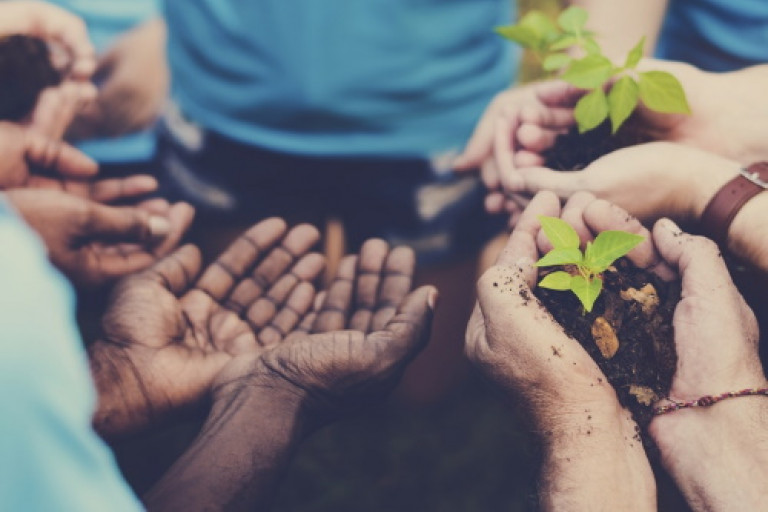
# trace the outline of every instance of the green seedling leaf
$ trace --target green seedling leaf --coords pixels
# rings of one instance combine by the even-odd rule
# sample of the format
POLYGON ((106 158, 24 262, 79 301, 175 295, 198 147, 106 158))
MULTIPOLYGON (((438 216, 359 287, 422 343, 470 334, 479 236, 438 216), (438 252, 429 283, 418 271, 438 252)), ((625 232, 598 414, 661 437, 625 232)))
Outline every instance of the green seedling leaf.
POLYGON ((538 219, 547 238, 555 249, 578 249, 580 244, 580 240, 576 231, 566 222, 561 219, 555 217, 539 216, 538 219))
POLYGON ((559 31, 550 18, 541 12, 536 10, 528 12, 520 21, 518 24, 534 32, 540 41, 545 42, 549 42, 555 38, 559 33, 559 31))
POLYGON ((585 262, 586 266, 596 273, 602 272, 610 266, 614 261, 628 253, 641 242, 645 239, 645 237, 622 231, 602 231, 596 238, 586 252, 585 262))
POLYGON ((628 69, 634 69, 641 59, 643 55, 643 52, 645 44, 645 36, 643 36, 637 45, 631 50, 627 56, 624 66, 628 69))
POLYGON ((556 248, 549 252, 537 261, 535 265, 538 267, 552 266, 573 264, 577 265, 583 262, 583 257, 581 251, 577 248, 556 248))
POLYGON ((560 27, 567 32, 576 34, 579 33, 584 26, 588 18, 588 14, 586 10, 576 6, 572 6, 562 11, 557 20, 560 27))
POLYGON ((665 113, 679 113, 690 114, 690 108, 687 102, 683 88, 679 81, 672 75, 666 72, 660 71, 649 71, 647 72, 639 73, 639 91, 640 97, 645 105, 649 108, 655 111, 665 113))
POLYGON ((635 109, 639 99, 639 86, 631 76, 623 76, 616 81, 609 92, 608 97, 609 114, 612 126, 612 133, 616 133, 619 128, 635 109))
POLYGON ((550 44, 549 50, 554 51, 558 51, 563 50, 569 48, 573 46, 578 42, 578 38, 572 35, 567 34, 563 34, 553 40, 555 41, 550 44))
POLYGON ((591 312, 595 302, 601 291, 603 283, 601 278, 596 277, 589 281, 587 281, 582 275, 572 276, 571 289, 581 302, 586 312, 591 312))
POLYGON ((517 43, 526 48, 537 48, 540 43, 539 39, 536 33, 529 28, 518 25, 506 26, 496 27, 495 30, 498 34, 505 38, 517 43))
POLYGON ((597 55, 601 54, 601 49, 599 45, 595 40, 591 38, 586 38, 588 39, 583 40, 583 46, 587 53, 593 55, 597 55))
POLYGON ((579 132, 582 133, 590 130, 598 126, 607 118, 609 111, 609 107, 607 97, 601 88, 597 88, 585 96, 578 101, 574 110, 574 116, 578 124, 579 132))
POLYGON ((609 59, 601 55, 593 54, 580 59, 573 61, 561 78, 577 87, 585 89, 593 89, 601 86, 611 77, 613 70, 613 65, 609 59))
POLYGON ((567 66, 573 60, 571 56, 567 54, 563 53, 555 53, 547 56, 544 60, 542 64, 543 69, 547 71, 553 71, 561 69, 567 66))
POLYGON ((547 275, 539 282, 538 286, 545 288, 562 291, 571 289, 571 285, 572 275, 563 271, 556 271, 547 275))

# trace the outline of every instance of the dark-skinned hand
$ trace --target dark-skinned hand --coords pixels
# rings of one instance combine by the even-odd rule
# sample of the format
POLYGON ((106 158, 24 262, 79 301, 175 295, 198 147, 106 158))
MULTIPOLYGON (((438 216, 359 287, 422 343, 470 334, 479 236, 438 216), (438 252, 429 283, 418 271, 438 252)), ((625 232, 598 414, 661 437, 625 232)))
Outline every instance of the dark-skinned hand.
POLYGON ((340 263, 336 277, 325 294, 320 307, 308 315, 297 329, 253 361, 243 358, 233 361, 217 378, 217 388, 223 393, 247 384, 287 390, 294 396, 299 397, 310 430, 386 395, 396 385, 406 366, 427 343, 437 294, 433 287, 427 286, 411 292, 415 260, 412 250, 402 247, 391 249, 383 240, 373 239, 364 243, 359 256, 346 256, 340 263))
POLYGON ((320 238, 317 230, 309 225, 298 226, 289 231, 281 219, 268 219, 254 226, 241 236, 200 275, 201 257, 198 249, 190 245, 184 246, 145 271, 128 277, 116 286, 103 321, 103 337, 90 346, 90 359, 99 394, 99 405, 94 422, 101 435, 112 437, 128 434, 147 428, 175 412, 201 404, 208 396, 215 376, 238 354, 258 354, 263 346, 279 342, 312 308, 316 293, 311 283, 324 269, 324 259, 320 254, 308 252, 320 238))
POLYGON ((95 287, 149 266, 158 258, 170 252, 178 243, 192 221, 194 210, 183 202, 170 207, 164 201, 152 201, 143 207, 111 207, 56 190, 32 189, 15 189, 5 192, 6 196, 26 222, 40 235, 48 249, 51 261, 76 285, 82 287, 95 287))

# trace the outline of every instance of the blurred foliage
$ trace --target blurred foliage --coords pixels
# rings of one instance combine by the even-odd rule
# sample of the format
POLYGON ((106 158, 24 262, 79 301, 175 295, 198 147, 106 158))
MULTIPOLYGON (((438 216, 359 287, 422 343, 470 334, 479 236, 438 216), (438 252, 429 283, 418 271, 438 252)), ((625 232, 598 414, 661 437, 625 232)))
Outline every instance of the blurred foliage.
MULTIPOLYGON (((551 15, 554 20, 564 4, 563 0, 518 0, 518 17, 522 17, 527 12, 532 9, 535 9, 551 15)), ((523 55, 519 77, 519 81, 523 83, 534 80, 542 76, 542 70, 540 64, 529 51, 525 51, 523 55)))

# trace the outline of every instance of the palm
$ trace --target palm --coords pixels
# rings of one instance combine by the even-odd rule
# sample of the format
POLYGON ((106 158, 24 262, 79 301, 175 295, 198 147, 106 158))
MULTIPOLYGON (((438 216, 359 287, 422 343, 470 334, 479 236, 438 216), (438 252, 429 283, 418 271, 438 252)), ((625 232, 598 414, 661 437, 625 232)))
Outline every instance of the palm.
POLYGON ((178 409, 199 404, 208 393, 215 376, 234 355, 259 352, 276 330, 290 332, 310 308, 314 298, 314 288, 309 284, 322 270, 323 259, 315 253, 286 259, 285 254, 303 255, 317 240, 317 231, 306 226, 296 228, 285 236, 285 226, 280 222, 266 221, 253 228, 236 242, 193 283, 200 268, 200 253, 194 246, 185 246, 146 271, 128 278, 117 285, 103 323, 105 337, 91 349, 91 360, 101 397, 95 425, 107 434, 118 434, 141 428, 178 409), (109 366, 130 380, 128 390, 117 390, 109 366), (253 287, 257 275, 263 289, 253 287), (243 242, 248 235, 256 241, 243 242))

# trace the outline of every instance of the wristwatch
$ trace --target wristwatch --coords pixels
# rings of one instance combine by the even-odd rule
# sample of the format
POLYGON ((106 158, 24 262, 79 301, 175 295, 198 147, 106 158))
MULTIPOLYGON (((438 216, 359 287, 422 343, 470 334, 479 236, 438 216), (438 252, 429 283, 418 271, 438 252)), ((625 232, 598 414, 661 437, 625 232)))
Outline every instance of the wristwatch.
POLYGON ((728 230, 735 216, 744 204, 753 197, 768 188, 768 161, 761 161, 741 169, 739 174, 723 186, 711 199, 705 208, 701 217, 700 223, 704 233, 716 242, 722 247, 726 247, 728 230))

